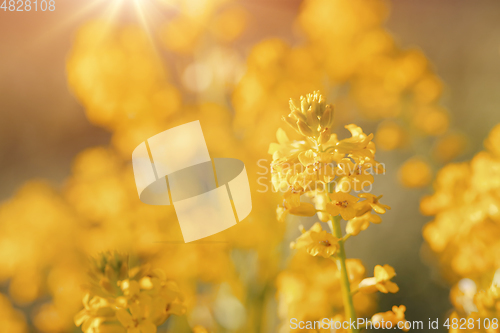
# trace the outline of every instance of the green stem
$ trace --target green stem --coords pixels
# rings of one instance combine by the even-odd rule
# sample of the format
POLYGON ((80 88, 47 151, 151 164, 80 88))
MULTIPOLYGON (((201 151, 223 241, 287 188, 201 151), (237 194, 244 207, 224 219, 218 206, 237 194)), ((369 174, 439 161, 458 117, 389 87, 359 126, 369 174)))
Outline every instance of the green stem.
MULTIPOLYGON (((345 310, 346 320, 350 319, 355 322, 357 320, 352 296, 350 288, 350 283, 347 270, 346 263, 346 257, 344 245, 342 240, 339 244, 339 248, 337 256, 337 265, 340 269, 341 287, 343 302, 345 310)), ((338 238, 343 238, 340 222, 341 218, 340 216, 336 216, 331 218, 332 225, 331 226, 333 235, 338 238)), ((350 330, 351 333, 357 333, 357 330, 350 330)))
POLYGON ((353 235, 351 234, 347 234, 341 238, 340 241, 343 243, 353 235))

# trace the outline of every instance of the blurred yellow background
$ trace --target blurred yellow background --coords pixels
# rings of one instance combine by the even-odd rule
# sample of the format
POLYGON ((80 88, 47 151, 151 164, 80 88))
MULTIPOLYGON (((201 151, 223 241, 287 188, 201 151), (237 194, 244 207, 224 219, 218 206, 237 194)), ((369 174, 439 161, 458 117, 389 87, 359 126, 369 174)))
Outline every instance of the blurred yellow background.
MULTIPOLYGON (((109 249, 130 252, 138 261, 161 268, 187 293, 187 317, 168 324, 172 332, 187 332, 199 323, 216 332, 278 332, 280 318, 276 279, 289 261, 288 243, 298 235, 296 216, 287 225, 276 222, 275 209, 281 194, 258 192, 259 158, 266 167, 272 162, 266 151, 288 107, 288 99, 320 89, 336 107, 335 129, 343 139, 347 134, 344 125, 354 122, 375 135, 378 161, 385 163, 386 174, 378 176, 373 188, 392 209, 380 224, 355 237, 346 246, 348 257, 361 259, 369 272, 377 263, 395 266, 400 293, 382 297, 372 306, 383 312, 394 304, 406 304, 408 321, 447 317, 451 310, 450 287, 457 279, 444 273, 422 236, 422 227, 432 219, 419 214, 420 197, 432 193, 431 182, 439 168, 451 161, 468 161, 481 150, 490 130, 500 122, 500 2, 492 0, 471 2, 398 0, 394 1, 306 1, 124 0, 115 12, 111 1, 57 2, 55 12, 0 12, 0 199, 4 202, 0 211, 0 307, 21 309, 32 332, 79 332, 71 320, 81 307, 80 285, 86 281, 87 257, 109 249), (211 157, 238 157, 246 163, 253 192, 253 213, 242 225, 213 238, 215 245, 163 244, 182 240, 172 207, 144 207, 136 195, 130 165, 131 150, 146 138, 165 129, 196 119, 201 121, 211 157)), ((17 315, 6 316, 5 324, 17 315)))

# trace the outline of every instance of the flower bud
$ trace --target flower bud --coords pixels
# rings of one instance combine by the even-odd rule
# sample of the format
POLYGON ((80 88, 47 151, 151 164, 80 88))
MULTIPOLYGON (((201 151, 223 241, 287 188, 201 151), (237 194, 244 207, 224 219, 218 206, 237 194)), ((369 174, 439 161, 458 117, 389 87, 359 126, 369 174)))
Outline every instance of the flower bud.
POLYGON ((322 144, 326 143, 330 140, 331 134, 330 128, 328 127, 322 130, 319 137, 319 143, 322 144))
POLYGON ((301 97, 301 111, 304 115, 306 113, 309 108, 309 103, 308 103, 306 98, 302 96, 301 97))
POLYGON ((307 123, 301 120, 297 120, 297 124, 299 132, 303 135, 307 137, 312 137, 314 133, 313 132, 309 126, 308 127, 307 123))
POLYGON ((312 131, 316 131, 319 125, 319 119, 318 119, 314 110, 311 106, 307 112, 306 115, 308 125, 314 130, 312 131))
POLYGON ((319 95, 316 112, 318 117, 321 118, 325 110, 325 107, 326 105, 324 97, 321 95, 319 95))
POLYGON ((300 112, 300 108, 296 105, 300 105, 300 103, 299 103, 295 100, 291 98, 290 97, 289 104, 290 110, 291 112, 296 111, 300 112))
POLYGON ((285 117, 283 115, 282 120, 284 121, 289 125, 297 132, 300 134, 301 134, 298 130, 298 128, 296 122, 291 116, 285 117))
POLYGON ((297 120, 301 120, 305 122, 307 122, 307 119, 305 115, 298 111, 293 111, 291 114, 291 116, 295 118, 297 120))
POLYGON ((316 99, 313 99, 311 102, 310 110, 311 108, 315 115, 316 117, 318 114, 318 106, 319 106, 316 99))
POLYGON ((333 123, 333 110, 331 105, 326 105, 325 108, 325 110, 320 120, 320 126, 323 128, 331 127, 331 126, 333 123))

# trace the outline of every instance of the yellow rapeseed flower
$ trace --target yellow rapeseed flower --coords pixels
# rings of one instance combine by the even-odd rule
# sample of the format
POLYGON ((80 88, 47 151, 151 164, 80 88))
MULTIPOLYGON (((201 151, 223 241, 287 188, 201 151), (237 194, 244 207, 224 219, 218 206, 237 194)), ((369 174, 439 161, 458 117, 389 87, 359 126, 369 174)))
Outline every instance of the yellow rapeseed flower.
POLYGON ((326 205, 326 209, 328 213, 329 213, 333 216, 341 215, 343 219, 347 221, 353 219, 356 215, 356 209, 355 203, 360 199, 356 197, 347 193, 341 192, 337 192, 335 193, 329 194, 331 202, 326 205))
MULTIPOLYGON (((301 216, 311 216, 316 213, 308 203, 302 203, 300 199, 302 194, 307 194, 313 197, 330 190, 333 181, 335 193, 330 193, 327 202, 318 203, 322 214, 319 219, 324 220, 325 211, 334 216, 341 214, 344 219, 349 220, 357 216, 357 211, 354 205, 359 199, 348 193, 362 190, 373 183, 373 173, 379 173, 383 171, 383 167, 374 159, 375 147, 372 134, 366 135, 360 127, 353 124, 345 126, 351 132, 351 137, 339 141, 336 134, 331 132, 331 127, 333 123, 333 106, 327 104, 322 95, 318 91, 301 97, 298 101, 290 100, 290 114, 283 119, 304 139, 291 141, 283 129, 279 129, 276 134, 277 142, 270 145, 268 152, 273 155, 273 161, 271 165, 272 175, 272 182, 275 190, 283 192, 284 203, 277 210, 279 220, 283 221, 288 213, 301 216)), ((360 212, 359 216, 365 214, 360 212)))
POLYGON ((366 230, 369 226, 371 221, 371 223, 379 224, 382 220, 380 216, 370 213, 372 212, 368 212, 360 216, 354 217, 353 219, 349 220, 346 226, 346 232, 353 235, 357 235, 362 231, 366 230))
MULTIPOLYGON (((397 292, 400 288, 391 280, 395 275, 394 269, 388 265, 375 267, 374 277, 361 279, 365 271, 364 267, 357 261, 347 260, 344 244, 351 235, 356 235, 369 226, 370 222, 381 223, 381 218, 376 214, 384 214, 390 207, 379 202, 381 197, 368 193, 357 193, 371 186, 374 180, 373 174, 384 172, 384 167, 375 160, 376 147, 372 141, 373 134, 366 135, 361 128, 353 124, 344 127, 352 134, 349 138, 338 140, 337 135, 330 130, 333 123, 333 107, 326 104, 322 95, 317 92, 300 97, 300 101, 290 100, 290 114, 284 119, 302 139, 291 141, 283 130, 279 129, 276 135, 278 142, 270 145, 268 152, 273 155, 272 170, 272 180, 275 190, 283 192, 283 204, 278 207, 278 220, 283 221, 287 214, 303 216, 311 216, 317 213, 321 221, 328 223, 330 231, 323 230, 320 222, 315 223, 308 231, 302 228, 302 234, 290 245, 294 249, 304 250, 296 253, 305 252, 314 257, 324 257, 336 262, 338 272, 335 276, 340 285, 340 304, 334 309, 343 308, 344 313, 337 317, 357 321, 355 301, 378 290, 384 293, 397 292), (341 219, 348 221, 345 236, 342 230, 341 219), (312 200, 315 206, 300 199, 303 194, 312 200)), ((316 291, 294 275, 283 274, 280 280, 280 293, 286 299, 282 302, 284 310, 283 318, 317 320, 319 315, 334 317, 332 313, 326 309, 320 313, 311 313, 310 305, 316 310, 331 305, 320 296, 326 291, 316 291), (307 293, 313 295, 309 298, 304 296, 307 293)), ((378 315, 394 319, 400 316, 400 308, 395 307, 393 312, 378 315)), ((318 281, 320 290, 334 277, 318 281)))
POLYGON ((387 264, 383 266, 377 264, 374 269, 374 277, 366 278, 362 280, 358 287, 361 292, 368 293, 372 293, 378 291, 385 293, 395 293, 399 291, 399 288, 396 283, 392 282, 391 280, 396 274, 394 268, 387 264))
POLYGON ((404 332, 409 331, 409 328, 405 327, 406 322, 405 315, 406 307, 403 305, 400 306, 393 306, 391 311, 384 312, 382 313, 378 313, 372 316, 371 321, 374 323, 385 321, 386 322, 390 322, 392 325, 392 327, 397 327, 398 322, 404 332))
POLYGON ((357 204, 357 209, 363 212, 369 211, 372 210, 379 214, 385 214, 386 210, 390 210, 391 209, 388 205, 382 204, 378 201, 382 198, 382 195, 378 196, 378 197, 370 193, 362 193, 358 195, 361 198, 367 199, 362 201, 357 204))
POLYGON ((374 179, 372 175, 367 171, 370 165, 360 164, 359 165, 354 163, 349 159, 344 159, 337 164, 336 175, 340 178, 337 181, 337 191, 348 192, 352 190, 357 191, 362 191, 365 187, 369 186, 373 183, 374 179))
POLYGON ((150 271, 143 267, 137 267, 129 268, 127 256, 115 253, 105 253, 92 261, 90 276, 90 285, 83 299, 84 309, 77 314, 74 319, 76 325, 81 327, 85 333, 103 332, 142 333, 155 333, 157 326, 161 324, 172 314, 182 315, 186 310, 182 304, 183 298, 176 284, 171 281, 166 280, 163 272, 158 270, 150 271))
POLYGON ((442 266, 447 275, 454 280, 458 278, 469 278, 476 282, 479 290, 489 288, 484 283, 498 268, 498 260, 500 253, 500 203, 498 199, 498 194, 500 190, 500 156, 495 153, 494 142, 498 136, 499 126, 496 126, 485 141, 486 150, 478 153, 469 162, 455 163, 448 164, 438 172, 434 185, 434 193, 423 198, 420 206, 421 212, 425 215, 431 215, 435 218, 423 228, 423 236, 432 250, 441 258, 442 266))
POLYGON ((336 238, 325 230, 322 230, 321 223, 317 222, 308 231, 302 230, 302 234, 296 241, 291 244, 291 247, 295 249, 304 249, 308 253, 313 256, 321 256, 325 258, 329 258, 337 252, 338 248, 338 239, 336 238))

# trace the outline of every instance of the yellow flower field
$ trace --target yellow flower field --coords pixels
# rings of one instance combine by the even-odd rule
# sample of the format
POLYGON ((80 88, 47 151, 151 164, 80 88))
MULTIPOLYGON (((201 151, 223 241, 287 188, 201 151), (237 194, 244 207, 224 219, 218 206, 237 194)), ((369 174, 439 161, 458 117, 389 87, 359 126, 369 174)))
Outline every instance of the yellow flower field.
MULTIPOLYGON (((77 2, 0 0, 0 183, 0 333, 202 333, 369 332, 381 330, 500 333, 500 100, 496 91, 500 80, 499 4, 485 0, 469 3, 392 0, 298 0, 283 1, 217 0, 124 0, 77 2), (241 160, 250 185, 251 214, 227 230, 187 243, 174 205, 147 205, 138 195, 137 166, 131 162, 134 149, 156 134, 198 120, 211 159, 230 158, 241 160)), ((237 198, 230 185, 219 184, 215 186, 228 188, 231 206, 238 222, 237 198)), ((186 148, 194 140, 190 133, 182 133, 186 148)), ((197 214, 198 224, 208 223, 208 216, 197 214)), ((148 143, 149 161, 155 160, 148 143)))

